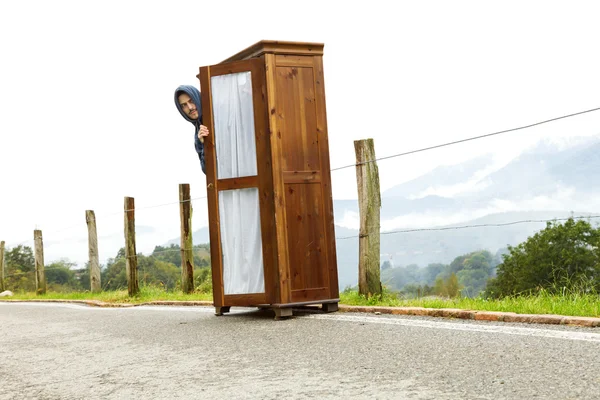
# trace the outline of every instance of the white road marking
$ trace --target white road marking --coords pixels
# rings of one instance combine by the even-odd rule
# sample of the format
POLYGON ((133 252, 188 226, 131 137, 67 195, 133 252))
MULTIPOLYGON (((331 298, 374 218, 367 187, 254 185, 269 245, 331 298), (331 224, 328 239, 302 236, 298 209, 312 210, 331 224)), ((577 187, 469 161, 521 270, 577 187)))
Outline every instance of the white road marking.
POLYGON ((443 329, 465 331, 488 333, 494 333, 537 337, 596 342, 600 343, 600 333, 583 332, 579 332, 568 330, 555 330, 535 328, 495 325, 483 325, 483 323, 465 323, 411 319, 391 317, 383 317, 325 314, 311 314, 302 318, 330 320, 359 323, 379 324, 438 329, 443 329))
MULTIPOLYGON (((485 322, 475 322, 469 321, 455 322, 423 320, 393 316, 382 316, 378 317, 372 316, 333 314, 307 314, 296 318, 327 320, 357 323, 379 324, 436 329, 443 329, 473 332, 504 334, 581 341, 595 342, 600 343, 600 333, 570 331, 572 330, 557 330, 497 325, 484 325, 485 322)), ((215 309, 211 306, 161 306, 147 305, 132 307, 97 307, 74 303, 8 302, 0 302, 0 306, 14 304, 43 307, 61 307, 80 310, 108 311, 123 310, 162 311, 177 311, 214 314, 215 309)), ((232 307, 230 314, 245 313, 258 310, 255 308, 232 307)))
MULTIPOLYGON (((42 302, 0 302, 0 305, 15 304, 28 306, 47 307, 60 307, 80 310, 101 311, 130 310, 159 311, 174 311, 195 312, 214 313, 216 309, 212 306, 203 306, 199 305, 191 306, 175 306, 147 305, 118 307, 108 307, 92 306, 82 303, 42 302)), ((247 312, 248 310, 231 308, 231 313, 240 312, 247 312)), ((256 310, 254 307, 250 310, 256 310)))

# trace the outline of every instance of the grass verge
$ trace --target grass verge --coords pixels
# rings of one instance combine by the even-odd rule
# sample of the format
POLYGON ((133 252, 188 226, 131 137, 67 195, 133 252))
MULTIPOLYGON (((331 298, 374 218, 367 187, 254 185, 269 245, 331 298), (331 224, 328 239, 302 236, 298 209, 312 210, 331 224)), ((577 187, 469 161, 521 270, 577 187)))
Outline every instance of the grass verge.
POLYGON ((519 314, 552 314, 569 316, 600 317, 600 296, 589 294, 564 294, 556 295, 543 292, 530 296, 508 297, 501 299, 469 298, 425 298, 403 299, 391 293, 384 292, 382 296, 368 299, 354 291, 344 291, 340 296, 340 303, 350 305, 403 307, 444 308, 451 308, 467 310, 486 311, 513 312, 519 314))
MULTIPOLYGON (((417 298, 409 299, 400 297, 393 293, 385 291, 382 296, 374 296, 368 299, 351 290, 346 290, 340 294, 340 304, 364 306, 416 307, 440 309, 440 308, 450 308, 467 310, 511 312, 519 314, 552 314, 569 316, 600 317, 600 295, 569 293, 557 295, 542 291, 536 295, 513 297, 508 297, 501 299, 469 298, 417 298)), ((44 295, 37 295, 33 293, 14 293, 10 300, 27 300, 31 299, 42 300, 96 300, 109 303, 120 303, 137 304, 155 301, 212 301, 212 293, 196 293, 186 294, 180 291, 167 292, 163 289, 149 286, 140 287, 140 292, 137 296, 129 297, 126 290, 113 291, 97 293, 86 292, 56 293, 52 292, 44 295)))
POLYGON ((31 292, 14 293, 10 299, 15 300, 29 300, 33 299, 40 300, 96 300, 108 303, 118 303, 137 304, 155 301, 212 301, 212 294, 208 293, 198 293, 186 294, 180 291, 168 292, 160 288, 148 286, 142 286, 138 295, 129 298, 128 290, 109 291, 97 293, 85 292, 77 292, 63 293, 49 292, 44 295, 37 295, 31 292))

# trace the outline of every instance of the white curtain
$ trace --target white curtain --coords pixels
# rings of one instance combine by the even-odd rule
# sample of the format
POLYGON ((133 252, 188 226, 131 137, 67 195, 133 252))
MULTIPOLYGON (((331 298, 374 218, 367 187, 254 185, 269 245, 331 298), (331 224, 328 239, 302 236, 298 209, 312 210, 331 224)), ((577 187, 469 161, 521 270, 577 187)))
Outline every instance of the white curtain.
MULTIPOLYGON (((264 293, 264 280, 259 201, 259 193, 256 187, 246 189, 219 191, 219 204, 224 290, 225 295, 234 294, 264 293)), ((212 77, 211 82, 217 165, 217 179, 223 179, 257 175, 257 168, 251 78, 250 71, 212 77)))
POLYGON ((256 147, 255 140, 251 72, 246 72, 216 76, 211 78, 212 95, 215 132, 217 163, 217 178, 222 179, 257 175, 256 147))
POLYGON ((219 191, 220 224, 223 270, 224 294, 233 294, 264 293, 264 279, 259 205, 259 193, 257 188, 250 188, 246 189, 219 191))

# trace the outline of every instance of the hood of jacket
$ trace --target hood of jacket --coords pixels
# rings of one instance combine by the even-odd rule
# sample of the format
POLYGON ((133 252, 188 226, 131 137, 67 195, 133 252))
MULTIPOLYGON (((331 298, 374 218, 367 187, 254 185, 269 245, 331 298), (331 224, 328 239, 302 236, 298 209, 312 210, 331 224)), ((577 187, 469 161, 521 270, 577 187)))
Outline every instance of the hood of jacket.
POLYGON ((200 91, 196 87, 189 85, 180 85, 175 91, 174 96, 174 100, 177 108, 180 113, 184 119, 191 123, 192 123, 197 129, 202 122, 202 108, 200 91), (197 120, 191 119, 182 109, 180 103, 179 105, 178 96, 182 93, 186 93, 192 100, 196 106, 198 112, 198 116, 197 120))

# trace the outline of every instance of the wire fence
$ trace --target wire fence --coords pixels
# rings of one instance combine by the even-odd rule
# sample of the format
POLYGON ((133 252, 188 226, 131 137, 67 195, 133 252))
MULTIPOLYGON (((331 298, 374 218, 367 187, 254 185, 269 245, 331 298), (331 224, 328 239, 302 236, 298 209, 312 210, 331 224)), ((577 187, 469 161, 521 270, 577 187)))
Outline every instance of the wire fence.
MULTIPOLYGON (((600 107, 565 115, 513 128, 444 143, 385 156, 363 162, 339 166, 331 169, 335 179, 335 172, 369 163, 387 160, 468 142, 526 129, 560 120, 598 111, 600 107)), ((493 223, 473 224, 430 227, 419 227, 407 229, 395 229, 380 231, 380 235, 392 235, 419 232, 432 232, 453 231, 477 228, 498 228, 512 225, 554 222, 567 220, 568 218, 557 216, 553 218, 541 219, 523 219, 493 223)), ((63 233, 72 230, 79 229, 80 233, 75 238, 63 239, 53 242, 48 242, 45 246, 49 247, 58 245, 65 246, 68 242, 80 244, 87 241, 87 230, 84 223, 78 223, 54 230, 44 231, 44 237, 50 238, 59 233, 63 233)), ((159 204, 154 204, 133 209, 112 212, 98 215, 95 220, 100 221, 117 216, 123 216, 123 212, 136 211, 136 225, 141 225, 139 217, 147 210, 163 209, 181 205, 181 200, 159 204)), ((198 196, 185 201, 193 202, 194 209, 203 210, 205 218, 207 209, 206 196, 198 196)), ((149 256, 163 253, 180 252, 181 248, 157 250, 154 244, 155 251, 149 252, 138 252, 138 254, 149 256)), ((338 235, 335 239, 339 241, 359 238, 360 233, 350 235, 338 235)), ((114 232, 122 228, 115 222, 108 230, 113 229, 113 234, 105 232, 104 239, 115 236, 114 232)), ((573 219, 599 219, 600 215, 584 215, 572 216, 573 219)), ((22 246, 26 244, 33 244, 33 238, 16 242, 12 247, 22 246)), ((101 264, 105 264, 110 261, 115 262, 122 259, 115 257, 105 257, 101 260, 101 264)), ((176 220, 173 215, 179 215, 177 211, 171 210, 169 219, 176 220)), ((466 205, 478 203, 487 204, 486 199, 464 204, 466 205)), ((16 272, 12 275, 25 275, 33 272, 16 272)), ((86 264, 79 260, 71 263, 81 266, 86 264)), ((82 251, 87 251, 87 247, 84 246, 82 251)), ((207 224, 199 223, 202 227, 207 224)), ((45 267, 50 270, 53 267, 45 267)), ((4 277, 12 276, 9 274, 4 277)))

